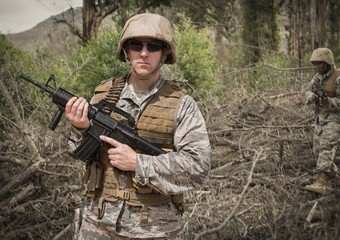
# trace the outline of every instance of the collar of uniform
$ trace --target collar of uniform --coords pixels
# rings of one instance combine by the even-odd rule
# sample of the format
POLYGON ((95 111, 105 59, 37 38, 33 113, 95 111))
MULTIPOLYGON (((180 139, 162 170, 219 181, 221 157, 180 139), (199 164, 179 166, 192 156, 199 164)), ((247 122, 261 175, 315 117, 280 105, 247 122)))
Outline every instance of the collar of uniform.
MULTIPOLYGON (((152 85, 150 86, 148 90, 148 94, 142 99, 145 99, 151 96, 152 95, 156 94, 163 85, 165 81, 161 76, 160 76, 158 80, 152 85)), ((128 82, 126 82, 123 90, 121 94, 121 98, 126 99, 133 99, 133 95, 134 95, 131 91, 128 85, 128 82)))

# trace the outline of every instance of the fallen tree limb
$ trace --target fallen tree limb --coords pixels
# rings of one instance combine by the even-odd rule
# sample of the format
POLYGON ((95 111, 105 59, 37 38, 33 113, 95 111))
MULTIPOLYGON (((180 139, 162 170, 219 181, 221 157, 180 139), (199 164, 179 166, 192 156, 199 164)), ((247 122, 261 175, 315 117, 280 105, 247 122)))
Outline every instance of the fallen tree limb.
POLYGON ((9 203, 10 206, 16 205, 18 203, 29 196, 33 193, 35 188, 33 184, 31 182, 30 184, 22 189, 18 194, 13 197, 12 198, 9 203))
POLYGON ((252 181, 252 175, 253 175, 256 164, 259 160, 261 156, 262 150, 261 148, 259 151, 259 152, 256 153, 254 157, 252 167, 248 176, 248 178, 247 182, 238 198, 236 205, 234 207, 231 212, 225 220, 218 226, 214 228, 212 228, 204 232, 198 234, 194 234, 195 236, 195 238, 193 239, 197 240, 202 238, 206 235, 216 232, 218 233, 219 232, 224 228, 225 228, 228 223, 232 217, 234 217, 235 214, 243 199, 243 197, 248 189, 250 184, 252 181))
POLYGON ((1 198, 7 193, 11 190, 16 188, 18 186, 23 184, 24 183, 38 171, 41 164, 42 165, 45 161, 45 159, 41 158, 39 154, 38 157, 37 155, 38 161, 28 168, 23 172, 21 172, 12 178, 12 180, 3 187, 0 191, 0 198, 1 198))

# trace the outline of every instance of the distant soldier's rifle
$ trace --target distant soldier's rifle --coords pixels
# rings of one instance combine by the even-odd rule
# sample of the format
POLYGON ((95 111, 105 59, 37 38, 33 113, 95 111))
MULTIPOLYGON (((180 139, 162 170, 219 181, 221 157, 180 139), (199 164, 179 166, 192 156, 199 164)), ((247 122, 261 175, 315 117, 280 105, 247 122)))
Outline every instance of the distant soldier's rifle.
MULTIPOLYGON (((89 104, 88 117, 92 122, 82 141, 75 151, 73 152, 76 157, 87 163, 89 163, 92 157, 101 144, 100 135, 105 135, 114 139, 135 149, 139 149, 143 153, 156 156, 167 152, 155 146, 137 134, 134 128, 135 124, 135 120, 132 116, 120 109, 114 106, 105 100, 101 100, 96 106, 89 104), (108 109, 112 112, 115 112, 128 120, 129 126, 122 123, 105 113, 104 108, 108 109)), ((44 85, 28 76, 21 74, 19 77, 31 83, 40 88, 42 92, 48 93, 54 103, 58 106, 58 110, 55 114, 49 126, 50 129, 55 130, 61 118, 67 103, 74 95, 61 88, 56 88, 56 81, 54 75, 51 75, 44 85), (51 81, 53 82, 53 87, 49 86, 51 81)))
POLYGON ((312 86, 312 92, 317 95, 317 98, 315 100, 315 112, 318 114, 320 111, 320 107, 322 107, 321 105, 321 101, 327 99, 327 95, 322 89, 320 84, 316 83, 315 82, 312 86))

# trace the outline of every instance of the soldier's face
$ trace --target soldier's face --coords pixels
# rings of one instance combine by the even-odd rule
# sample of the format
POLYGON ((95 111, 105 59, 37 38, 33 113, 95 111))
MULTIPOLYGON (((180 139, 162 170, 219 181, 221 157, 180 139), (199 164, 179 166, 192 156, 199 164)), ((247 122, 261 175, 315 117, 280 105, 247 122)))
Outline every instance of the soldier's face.
POLYGON ((324 62, 320 61, 317 61, 313 62, 314 67, 316 71, 320 74, 323 74, 327 72, 328 71, 327 66, 328 65, 324 62))
POLYGON ((128 53, 131 61, 131 66, 137 74, 141 77, 148 76, 155 71, 158 67, 160 63, 163 52, 164 45, 159 42, 149 38, 141 39, 140 38, 135 40, 130 41, 128 49, 129 49, 128 53))

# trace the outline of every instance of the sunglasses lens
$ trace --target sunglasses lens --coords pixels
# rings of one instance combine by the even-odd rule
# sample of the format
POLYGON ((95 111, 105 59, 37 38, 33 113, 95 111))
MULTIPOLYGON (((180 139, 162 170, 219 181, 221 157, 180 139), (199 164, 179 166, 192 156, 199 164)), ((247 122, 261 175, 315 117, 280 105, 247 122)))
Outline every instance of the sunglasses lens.
POLYGON ((149 52, 153 52, 158 51, 163 49, 164 45, 162 42, 158 41, 149 41, 151 42, 147 42, 147 49, 149 52))
POLYGON ((143 48, 144 44, 146 44, 147 49, 149 52, 153 52, 157 51, 162 50, 164 46, 163 42, 159 41, 155 41, 143 42, 135 40, 130 40, 128 43, 129 48, 134 51, 141 51, 143 48))
POLYGON ((132 40, 128 42, 129 49, 130 49, 134 51, 141 51, 143 47, 143 42, 132 40))

